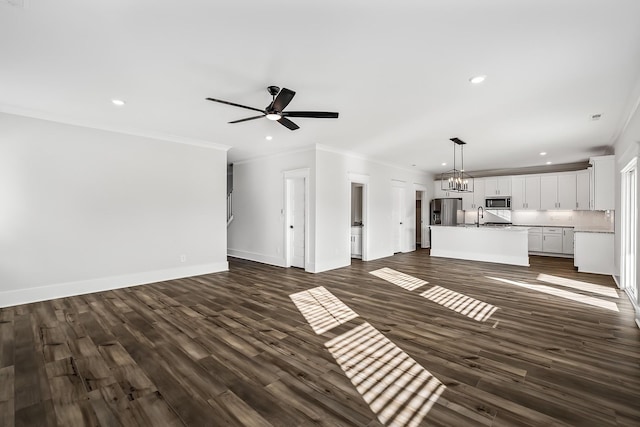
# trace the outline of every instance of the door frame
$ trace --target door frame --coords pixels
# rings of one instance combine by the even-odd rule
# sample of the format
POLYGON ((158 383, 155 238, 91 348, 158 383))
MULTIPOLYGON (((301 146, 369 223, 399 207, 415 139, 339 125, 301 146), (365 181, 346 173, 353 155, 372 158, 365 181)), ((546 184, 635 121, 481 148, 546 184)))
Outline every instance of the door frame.
POLYGON ((640 287, 638 283, 638 278, 637 265, 639 260, 638 247, 638 198, 640 191, 638 187, 638 158, 634 157, 620 172, 621 176, 621 221, 620 264, 620 287, 625 291, 632 302, 636 311, 636 319, 640 319, 640 287), (632 248, 634 259, 628 260, 627 253, 632 248), (629 182, 630 178, 628 175, 634 171, 633 183, 629 182))
MULTIPOLYGON (((362 261, 369 261, 369 241, 368 237, 369 233, 369 183, 370 179, 369 175, 348 172, 347 177, 348 193, 351 197, 351 192, 352 184, 362 185, 362 220, 363 224, 362 231, 362 261)), ((349 202, 349 208, 347 212, 347 224, 349 224, 345 241, 348 247, 347 254, 348 252, 350 260, 351 248, 350 244, 351 230, 351 205, 349 202)))
POLYGON ((291 200, 289 188, 291 184, 290 181, 294 179, 303 179, 304 183, 304 190, 305 194, 304 201, 304 270, 309 271, 310 260, 309 257, 309 250, 310 246, 309 241, 309 202, 310 198, 309 189, 309 184, 310 168, 302 168, 283 172, 283 207, 282 214, 283 218, 284 258, 284 265, 287 269, 291 267, 291 252, 288 222, 289 216, 292 209, 291 204, 291 200))

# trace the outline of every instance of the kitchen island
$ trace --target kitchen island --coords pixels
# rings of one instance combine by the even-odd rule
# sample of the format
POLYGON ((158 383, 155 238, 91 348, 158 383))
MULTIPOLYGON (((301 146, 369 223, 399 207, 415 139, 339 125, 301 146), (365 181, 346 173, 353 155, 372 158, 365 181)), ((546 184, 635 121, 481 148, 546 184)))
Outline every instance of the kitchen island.
POLYGON ((474 226, 431 226, 431 256, 497 263, 524 266, 529 266, 528 247, 528 227, 510 226, 506 227, 474 226))

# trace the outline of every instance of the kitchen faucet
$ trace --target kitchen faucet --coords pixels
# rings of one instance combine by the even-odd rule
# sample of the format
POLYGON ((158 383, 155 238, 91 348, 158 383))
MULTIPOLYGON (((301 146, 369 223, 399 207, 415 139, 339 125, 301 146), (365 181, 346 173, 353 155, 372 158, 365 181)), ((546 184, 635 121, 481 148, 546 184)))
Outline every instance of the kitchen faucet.
POLYGON ((477 210, 477 227, 480 227, 480 218, 483 218, 484 216, 484 210, 482 206, 479 206, 477 210), (481 213, 480 211, 482 211, 482 215, 481 213))

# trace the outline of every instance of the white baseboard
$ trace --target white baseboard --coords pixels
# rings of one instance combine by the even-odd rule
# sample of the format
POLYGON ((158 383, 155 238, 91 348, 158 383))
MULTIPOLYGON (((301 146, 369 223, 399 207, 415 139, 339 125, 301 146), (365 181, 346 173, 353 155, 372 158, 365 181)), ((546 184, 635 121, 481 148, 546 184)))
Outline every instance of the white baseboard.
POLYGON ((543 252, 529 251, 529 255, 544 256, 548 257, 565 258, 569 258, 573 259, 575 255, 571 254, 551 253, 547 252, 543 252))
POLYGON ((0 307, 6 307, 54 299, 129 287, 194 276, 219 272, 228 270, 228 261, 212 263, 138 273, 55 284, 51 285, 4 291, 0 291, 0 307))
POLYGON ((265 264, 277 266, 281 267, 285 267, 285 262, 284 257, 277 257, 256 253, 238 250, 232 249, 227 249, 227 254, 232 257, 237 258, 253 261, 265 264))

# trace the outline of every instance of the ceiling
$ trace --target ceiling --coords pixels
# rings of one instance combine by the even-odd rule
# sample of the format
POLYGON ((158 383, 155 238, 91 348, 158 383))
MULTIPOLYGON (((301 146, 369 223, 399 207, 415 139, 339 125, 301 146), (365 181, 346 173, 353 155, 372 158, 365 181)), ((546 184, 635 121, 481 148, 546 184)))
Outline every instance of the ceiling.
POLYGON ((269 0, 199 1, 129 0, 89 1, 83 0, 0 0, 0 110, 95 127, 182 140, 206 141, 230 146, 229 161, 236 161, 317 144, 405 167, 439 173, 451 168, 453 144, 448 139, 455 136, 465 140, 465 170, 479 170, 577 162, 605 152, 623 128, 640 94, 640 0, 409 0, 393 2, 269 0), (264 119, 235 124, 226 122, 254 115, 250 110, 204 101, 208 96, 264 109, 269 102, 268 85, 287 87, 298 93, 287 109, 339 111, 340 119, 294 119, 301 129, 294 131, 264 119), (470 76, 487 75, 484 84, 471 85, 470 76), (115 107, 110 100, 125 99, 125 107, 115 107), (602 114, 601 120, 591 120, 593 114, 602 114))

